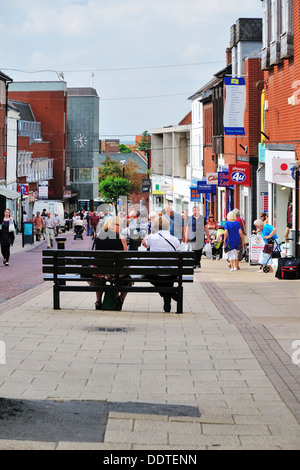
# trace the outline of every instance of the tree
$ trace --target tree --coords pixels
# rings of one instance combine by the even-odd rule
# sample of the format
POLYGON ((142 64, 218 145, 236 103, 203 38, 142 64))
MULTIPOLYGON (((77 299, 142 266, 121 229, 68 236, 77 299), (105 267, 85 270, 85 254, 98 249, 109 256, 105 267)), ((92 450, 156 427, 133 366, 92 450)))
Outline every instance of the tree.
POLYGON ((105 180, 108 176, 119 177, 123 177, 123 170, 126 178, 131 184, 131 193, 139 193, 142 185, 142 179, 144 176, 138 171, 140 168, 136 162, 132 160, 127 161, 124 166, 120 162, 111 160, 109 156, 107 155, 105 160, 102 165, 99 169, 99 181, 105 180))
POLYGON ((100 181, 105 179, 109 176, 120 177, 122 177, 123 172, 123 168, 120 162, 109 159, 111 158, 107 155, 106 154, 106 158, 99 169, 99 179, 100 181))
POLYGON ((122 153, 132 153, 132 151, 129 147, 124 144, 120 144, 119 147, 119 151, 122 153))
POLYGON ((140 140, 137 144, 135 148, 146 153, 151 149, 151 136, 148 132, 147 130, 142 133, 142 136, 140 140))
POLYGON ((99 187, 100 196, 107 202, 112 203, 115 208, 117 214, 117 203, 120 196, 129 196, 131 192, 132 188, 131 182, 124 178, 120 177, 108 176, 107 178, 100 182, 99 187))

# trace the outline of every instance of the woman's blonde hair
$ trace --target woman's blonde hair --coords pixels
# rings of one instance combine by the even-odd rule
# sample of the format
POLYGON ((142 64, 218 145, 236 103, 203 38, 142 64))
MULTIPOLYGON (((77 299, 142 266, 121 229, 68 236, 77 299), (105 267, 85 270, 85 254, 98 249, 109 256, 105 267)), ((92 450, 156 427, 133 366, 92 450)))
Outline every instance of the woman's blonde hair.
POLYGON ((232 221, 236 221, 236 212, 234 211, 230 211, 227 215, 227 220, 232 221))
POLYGON ((115 216, 109 216, 105 221, 103 227, 104 231, 113 230, 114 230, 117 225, 119 225, 119 217, 115 216))
POLYGON ((170 225, 168 219, 164 216, 157 216, 152 220, 151 227, 154 232, 158 232, 160 230, 169 230, 170 225))

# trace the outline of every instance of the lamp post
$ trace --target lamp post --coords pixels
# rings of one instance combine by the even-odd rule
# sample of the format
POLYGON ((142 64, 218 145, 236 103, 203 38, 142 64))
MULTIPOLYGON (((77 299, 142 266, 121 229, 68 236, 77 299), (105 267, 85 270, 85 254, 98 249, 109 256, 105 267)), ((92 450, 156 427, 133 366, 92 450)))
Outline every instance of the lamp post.
POLYGON ((120 162, 123 166, 123 179, 125 176, 125 166, 126 160, 121 160, 120 162))
POLYGON ((295 234, 294 253, 294 257, 298 257, 299 255, 299 179, 300 161, 297 160, 295 163, 295 170, 294 168, 295 174, 295 234))

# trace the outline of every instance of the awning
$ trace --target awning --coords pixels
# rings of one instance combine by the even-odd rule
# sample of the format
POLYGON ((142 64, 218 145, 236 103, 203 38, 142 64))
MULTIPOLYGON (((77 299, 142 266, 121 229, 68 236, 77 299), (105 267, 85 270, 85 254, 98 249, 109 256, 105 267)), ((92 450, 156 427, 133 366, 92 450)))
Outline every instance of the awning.
POLYGON ((21 197, 21 194, 18 192, 10 190, 9 189, 5 187, 0 185, 0 196, 7 197, 5 198, 10 199, 12 200, 17 199, 21 197))

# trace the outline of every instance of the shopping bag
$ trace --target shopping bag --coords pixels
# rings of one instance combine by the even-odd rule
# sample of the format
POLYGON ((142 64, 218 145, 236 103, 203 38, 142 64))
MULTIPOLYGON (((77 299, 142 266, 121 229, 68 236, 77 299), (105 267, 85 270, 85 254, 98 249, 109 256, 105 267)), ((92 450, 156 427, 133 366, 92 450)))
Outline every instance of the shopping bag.
POLYGON ((105 293, 102 305, 102 309, 105 310, 117 310, 117 302, 118 294, 115 292, 105 292, 105 293))
POLYGON ((276 277, 279 279, 283 279, 282 276, 282 268, 285 267, 297 267, 298 277, 300 277, 300 258, 296 257, 291 257, 293 258, 278 258, 278 265, 277 270, 275 276, 276 277))

